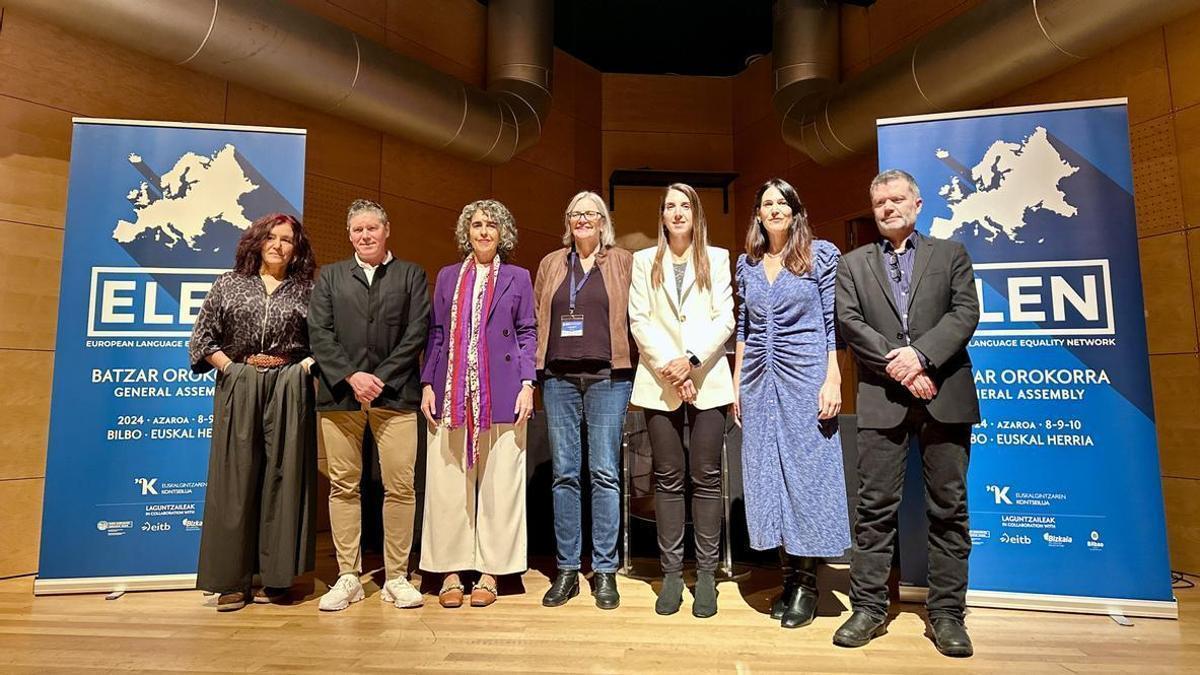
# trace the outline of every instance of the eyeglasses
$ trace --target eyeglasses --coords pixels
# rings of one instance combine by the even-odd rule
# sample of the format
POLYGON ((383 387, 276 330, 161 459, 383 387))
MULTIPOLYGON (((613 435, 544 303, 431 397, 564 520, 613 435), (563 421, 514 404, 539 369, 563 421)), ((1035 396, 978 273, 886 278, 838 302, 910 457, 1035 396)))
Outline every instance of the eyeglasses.
POLYGON ((898 254, 893 250, 888 251, 888 264, 892 281, 899 283, 902 278, 902 272, 899 263, 898 254))
POLYGON ((574 220, 584 218, 591 220, 601 217, 601 212, 593 210, 587 211, 571 211, 566 214, 569 220, 574 220))

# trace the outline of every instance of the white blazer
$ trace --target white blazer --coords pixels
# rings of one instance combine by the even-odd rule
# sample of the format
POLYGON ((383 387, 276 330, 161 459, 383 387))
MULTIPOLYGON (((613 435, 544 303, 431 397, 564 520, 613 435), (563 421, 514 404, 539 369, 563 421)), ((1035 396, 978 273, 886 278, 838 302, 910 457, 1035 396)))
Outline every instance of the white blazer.
POLYGON ((693 369, 691 377, 698 391, 694 406, 699 409, 709 409, 732 403, 734 398, 732 378, 725 352, 725 345, 735 327, 729 251, 709 245, 707 252, 710 263, 711 290, 701 289, 697 283, 690 252, 681 293, 675 281, 672 256, 669 250, 664 253, 663 268, 664 283, 657 288, 652 287, 651 272, 657 247, 645 249, 634 254, 628 312, 631 331, 640 353, 631 400, 632 404, 651 409, 669 411, 677 409, 682 403, 674 386, 659 376, 657 369, 690 351, 701 360, 701 365, 693 369))

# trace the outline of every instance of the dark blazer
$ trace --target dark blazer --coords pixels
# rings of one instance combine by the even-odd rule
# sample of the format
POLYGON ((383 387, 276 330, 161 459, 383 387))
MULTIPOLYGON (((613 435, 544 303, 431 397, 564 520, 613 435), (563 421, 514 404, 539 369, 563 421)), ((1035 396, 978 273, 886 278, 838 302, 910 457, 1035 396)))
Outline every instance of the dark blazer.
POLYGON ((318 409, 324 411, 359 410, 360 406, 345 378, 356 371, 372 372, 385 383, 384 392, 371 404, 376 407, 416 411, 420 404, 419 357, 426 340, 428 329, 429 301, 427 276, 421 266, 395 258, 375 271, 373 283, 368 285, 365 273, 352 257, 322 267, 311 296, 308 318, 310 343, 320 381, 317 401, 318 409))
POLYGON ((885 353, 905 345, 902 328, 881 255, 882 241, 859 247, 843 257, 838 268, 836 298, 838 322, 842 337, 855 355, 858 367, 857 421, 860 428, 890 428, 901 424, 911 406, 924 404, 933 418, 944 423, 975 423, 980 420, 977 396, 966 346, 979 322, 979 307, 970 257, 961 243, 922 236, 916 246, 909 303, 909 333, 912 345, 930 360, 928 373, 939 388, 936 397, 926 404, 912 396, 907 389, 887 375, 885 353))
MULTIPOLYGON (((516 399, 524 381, 536 381, 535 361, 537 346, 537 333, 532 282, 528 270, 506 263, 501 265, 486 325, 489 377, 492 406, 492 422, 497 423, 514 423, 516 399)), ((440 418, 444 412, 443 403, 447 373, 451 308, 456 284, 462 262, 443 267, 438 274, 424 367, 422 371, 421 382, 432 386, 436 397, 436 416, 440 418)))

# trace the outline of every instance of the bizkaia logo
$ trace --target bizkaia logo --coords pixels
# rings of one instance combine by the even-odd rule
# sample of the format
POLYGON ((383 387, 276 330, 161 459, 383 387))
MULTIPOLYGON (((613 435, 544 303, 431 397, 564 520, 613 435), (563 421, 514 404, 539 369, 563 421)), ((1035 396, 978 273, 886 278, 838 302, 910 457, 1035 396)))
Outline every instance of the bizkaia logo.
POLYGON ((201 529, 203 524, 203 520, 198 520, 186 518, 182 519, 182 524, 186 530, 193 531, 201 529))
POLYGON ((1001 543, 1019 545, 1028 545, 1032 543, 1032 539, 1028 536, 1023 534, 1012 535, 1006 532, 1003 532, 999 540, 1001 543))
POLYGON ((1095 530, 1090 532, 1089 540, 1087 542, 1087 546, 1089 550, 1102 550, 1105 545, 1103 541, 1101 541, 1101 536, 1099 532, 1095 530))
POLYGON ((87 337, 189 337, 203 301, 216 278, 226 270, 212 269, 92 267, 87 330, 87 337))
POLYGON ((1044 532, 1042 538, 1052 547, 1061 547, 1073 543, 1073 539, 1071 536, 1063 535, 1056 535, 1050 532, 1044 532))
POLYGON ((980 317, 975 336, 1011 336, 1024 335, 1059 336, 1114 335, 1115 329, 1109 261, 1105 259, 1084 260, 990 263, 975 263, 976 288, 980 306, 980 317))
POLYGON ((158 495, 158 491, 156 485, 159 478, 148 478, 140 477, 134 479, 133 482, 140 487, 141 493, 142 496, 153 495, 158 495))
POLYGON ((1013 503, 1008 494, 1011 486, 1003 486, 991 484, 986 486, 986 490, 991 493, 996 505, 1012 505, 1013 503))

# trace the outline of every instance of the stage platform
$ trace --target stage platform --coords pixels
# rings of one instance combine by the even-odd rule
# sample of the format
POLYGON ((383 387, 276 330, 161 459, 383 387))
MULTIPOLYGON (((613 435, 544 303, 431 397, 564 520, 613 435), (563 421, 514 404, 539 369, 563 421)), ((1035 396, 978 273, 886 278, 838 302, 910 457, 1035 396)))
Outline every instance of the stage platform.
POLYGON ((939 656, 926 634, 923 610, 919 605, 897 605, 888 633, 860 650, 833 647, 829 638, 848 614, 846 568, 822 568, 820 617, 809 627, 785 631, 766 614, 779 573, 754 567, 737 582, 720 583, 719 615, 704 621, 690 616, 690 590, 679 614, 663 618, 652 611, 657 583, 619 577, 622 605, 611 612, 595 608, 586 590, 564 607, 549 609, 539 605, 553 560, 541 561, 521 578, 506 579, 499 602, 488 608, 442 609, 434 596, 437 580, 427 579, 427 605, 415 610, 398 610, 380 601, 378 584, 370 583, 366 600, 340 613, 319 613, 316 600, 336 571, 326 548, 317 575, 296 586, 290 605, 254 605, 233 613, 216 613, 213 599, 195 591, 129 593, 113 601, 98 595, 34 597, 29 577, 0 581, 0 673, 171 671, 180 672, 456 672, 706 673, 825 672, 890 673, 971 672, 1041 673, 1098 672, 1176 673, 1200 670, 1200 589, 1179 589, 1180 621, 1137 619, 1127 628, 1104 616, 979 609, 970 610, 968 621, 977 656, 962 661, 939 656))

